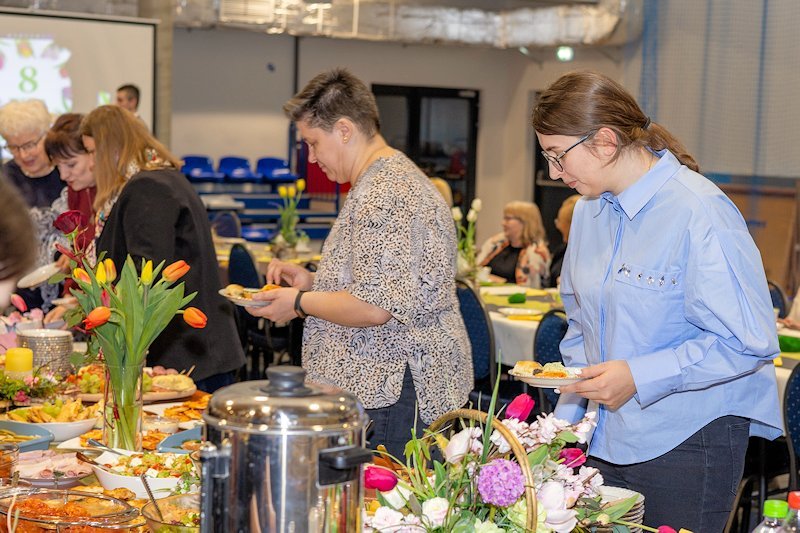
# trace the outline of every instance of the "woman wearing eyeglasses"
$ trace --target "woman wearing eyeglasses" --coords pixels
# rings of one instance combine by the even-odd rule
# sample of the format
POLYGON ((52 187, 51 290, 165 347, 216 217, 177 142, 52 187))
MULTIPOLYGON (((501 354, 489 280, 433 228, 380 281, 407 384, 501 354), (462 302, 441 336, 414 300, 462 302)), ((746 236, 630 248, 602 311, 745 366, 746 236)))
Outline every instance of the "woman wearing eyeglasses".
MULTIPOLYGON (((5 142, 5 148, 14 158, 3 166, 9 181, 15 185, 30 208, 30 214, 37 232, 39 246, 36 266, 43 266, 53 261, 55 252, 54 243, 62 237, 52 225, 53 220, 62 212, 67 210, 67 199, 64 184, 60 178, 58 169, 52 164, 45 150, 44 140, 51 123, 51 117, 44 103, 40 100, 11 101, 0 109, 0 134, 5 142)), ((53 299, 58 297, 59 287, 55 285, 44 284, 37 288, 18 292, 30 307, 40 307, 45 310, 49 309, 53 299)))
POLYGON ((561 293, 570 326, 560 347, 566 365, 582 367, 583 381, 562 388, 555 415, 577 421, 587 409, 597 411, 597 427, 588 449, 591 464, 599 468, 607 484, 627 487, 645 495, 645 524, 674 524, 695 531, 723 531, 743 469, 749 435, 775 439, 782 427, 773 363, 778 347, 774 316, 760 255, 737 208, 715 185, 698 173, 697 163, 667 130, 649 119, 622 85, 592 71, 565 74, 543 93, 533 113, 533 127, 550 163, 551 178, 562 180, 585 197, 576 204, 561 276, 561 293))
POLYGON ((513 201, 504 206, 502 227, 503 231, 484 242, 476 260, 482 266, 490 267, 490 279, 500 282, 514 283, 540 289, 547 278, 549 270, 550 256, 545 239, 545 233, 540 210, 535 204, 529 202, 513 201))

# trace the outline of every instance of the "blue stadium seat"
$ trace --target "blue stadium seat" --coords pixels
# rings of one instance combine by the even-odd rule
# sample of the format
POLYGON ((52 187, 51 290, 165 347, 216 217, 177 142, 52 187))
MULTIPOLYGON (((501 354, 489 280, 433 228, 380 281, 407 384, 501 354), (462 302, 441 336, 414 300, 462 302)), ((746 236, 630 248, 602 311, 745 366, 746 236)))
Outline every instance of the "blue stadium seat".
POLYGON ((220 182, 225 178, 223 173, 214 171, 212 161, 210 157, 203 155, 188 155, 183 157, 183 165, 181 171, 191 181, 205 181, 220 182))
POLYGON ((224 174, 227 180, 233 182, 258 182, 262 181, 261 175, 253 172, 250 167, 250 163, 247 158, 236 156, 227 156, 220 158, 218 171, 224 174))
POLYGON ((298 177, 291 173, 288 162, 282 159, 273 157, 264 157, 259 159, 256 164, 256 173, 262 176, 265 183, 269 183, 275 185, 285 183, 292 183, 296 181, 298 177))

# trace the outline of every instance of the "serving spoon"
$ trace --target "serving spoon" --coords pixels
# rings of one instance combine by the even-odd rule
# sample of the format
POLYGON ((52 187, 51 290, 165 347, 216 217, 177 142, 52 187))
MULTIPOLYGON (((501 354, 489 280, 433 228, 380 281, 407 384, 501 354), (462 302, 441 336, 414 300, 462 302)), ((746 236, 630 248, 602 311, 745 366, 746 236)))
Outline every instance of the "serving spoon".
POLYGON ((101 449, 112 453, 121 456, 126 456, 126 454, 120 452, 112 448, 107 446, 100 442, 95 439, 89 438, 86 443, 93 447, 101 449))
POLYGON ((116 473, 109 469, 109 468, 93 459, 88 457, 83 453, 77 450, 76 457, 78 460, 97 467, 109 473, 116 473))
POLYGON ((144 486, 149 498, 157 512, 160 520, 164 523, 164 518, 162 512, 159 507, 150 487, 146 477, 145 473, 140 474, 140 478, 144 486))

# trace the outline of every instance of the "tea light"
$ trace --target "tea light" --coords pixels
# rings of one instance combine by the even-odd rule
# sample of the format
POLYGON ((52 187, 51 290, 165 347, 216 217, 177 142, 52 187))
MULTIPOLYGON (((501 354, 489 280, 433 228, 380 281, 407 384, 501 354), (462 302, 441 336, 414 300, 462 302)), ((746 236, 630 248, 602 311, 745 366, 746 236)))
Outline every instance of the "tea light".
POLYGON ((27 348, 10 348, 6 351, 5 370, 5 374, 10 378, 20 380, 27 376, 32 375, 33 361, 33 353, 31 349, 27 348))

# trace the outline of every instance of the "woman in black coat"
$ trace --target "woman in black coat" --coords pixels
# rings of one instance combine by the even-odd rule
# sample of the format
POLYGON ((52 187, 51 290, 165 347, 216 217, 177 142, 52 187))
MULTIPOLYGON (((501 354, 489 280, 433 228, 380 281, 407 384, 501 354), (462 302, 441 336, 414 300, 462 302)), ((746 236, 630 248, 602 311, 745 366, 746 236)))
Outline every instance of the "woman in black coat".
POLYGON ((122 265, 129 254, 136 264, 141 264, 141 258, 152 259, 155 265, 164 260, 168 264, 182 259, 192 267, 184 279, 187 293, 198 291, 192 303, 208 316, 207 326, 202 329, 191 328, 180 319, 174 319, 150 347, 147 359, 148 364, 180 369, 195 368, 193 376, 199 389, 211 392, 234 381, 234 372, 245 363, 230 304, 218 294, 220 283, 217 261, 206 211, 200 199, 187 180, 179 171, 180 163, 132 114, 116 106, 101 106, 90 113, 83 121, 80 131, 85 148, 93 157, 93 170, 97 187, 95 206, 97 214, 97 253, 105 252, 118 265, 122 265))

